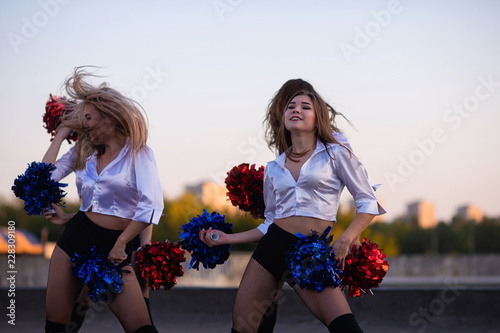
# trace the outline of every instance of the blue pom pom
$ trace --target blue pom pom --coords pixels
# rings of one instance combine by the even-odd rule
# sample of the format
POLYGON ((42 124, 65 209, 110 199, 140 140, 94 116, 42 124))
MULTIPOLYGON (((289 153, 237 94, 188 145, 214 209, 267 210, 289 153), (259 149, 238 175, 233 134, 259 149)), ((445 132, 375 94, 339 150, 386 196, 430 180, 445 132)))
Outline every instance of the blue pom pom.
POLYGON ((51 180, 51 174, 55 167, 53 164, 42 163, 38 162, 32 162, 28 167, 24 173, 16 178, 12 187, 14 194, 25 202, 24 210, 28 211, 28 215, 40 215, 44 209, 49 208, 51 203, 59 204, 64 207, 59 201, 67 194, 60 188, 68 185, 51 180))
POLYGON ((221 231, 225 233, 232 233, 232 224, 225 222, 225 217, 215 212, 209 214, 205 209, 202 215, 192 218, 190 222, 180 227, 183 231, 179 237, 182 240, 178 242, 184 250, 191 252, 191 260, 189 266, 190 270, 192 268, 199 270, 199 263, 201 262, 204 268, 215 268, 217 264, 222 264, 229 258, 231 245, 227 244, 219 246, 209 247, 199 239, 199 232, 203 229, 207 230, 210 228, 221 231))
POLYGON ((123 283, 122 277, 122 273, 131 273, 121 268, 126 264, 115 265, 107 260, 108 251, 101 249, 97 249, 95 246, 90 249, 89 253, 82 255, 77 254, 72 258, 73 266, 72 270, 75 277, 83 284, 87 284, 89 290, 88 295, 91 300, 96 303, 100 301, 107 303, 111 302, 114 296, 121 292, 121 287, 123 283))
POLYGON ((339 286, 343 274, 341 268, 340 263, 336 260, 331 246, 332 236, 327 237, 332 227, 328 227, 320 237, 314 230, 311 236, 307 237, 299 233, 295 235, 300 238, 293 250, 287 253, 286 262, 299 287, 320 292, 325 288, 331 286, 335 287, 339 286))

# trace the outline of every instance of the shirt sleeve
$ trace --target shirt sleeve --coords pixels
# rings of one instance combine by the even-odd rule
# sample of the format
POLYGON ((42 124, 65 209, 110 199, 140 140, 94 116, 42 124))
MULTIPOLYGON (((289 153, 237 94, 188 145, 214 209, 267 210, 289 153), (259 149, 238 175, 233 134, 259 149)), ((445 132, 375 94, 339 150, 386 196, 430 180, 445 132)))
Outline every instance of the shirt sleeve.
POLYGON ((76 151, 75 153, 76 146, 74 146, 53 164, 57 167, 52 172, 51 179, 55 181, 59 181, 69 175, 73 170, 73 166, 76 156, 76 151))
POLYGON ((256 228, 264 234, 266 234, 269 227, 274 221, 276 205, 275 200, 273 186, 269 174, 269 163, 264 171, 263 195, 264 195, 265 210, 264 215, 266 220, 256 228))
POLYGON ((139 198, 134 217, 131 220, 146 223, 158 224, 164 208, 162 190, 157 166, 153 152, 149 147, 147 147, 136 154, 135 161, 135 172, 137 191, 139 198))
POLYGON ((387 213, 380 204, 375 193, 375 188, 371 183, 364 167, 354 154, 350 153, 347 149, 339 146, 336 150, 334 163, 338 176, 345 185, 351 194, 354 200, 357 209, 357 213, 366 213, 376 215, 381 215, 387 213))

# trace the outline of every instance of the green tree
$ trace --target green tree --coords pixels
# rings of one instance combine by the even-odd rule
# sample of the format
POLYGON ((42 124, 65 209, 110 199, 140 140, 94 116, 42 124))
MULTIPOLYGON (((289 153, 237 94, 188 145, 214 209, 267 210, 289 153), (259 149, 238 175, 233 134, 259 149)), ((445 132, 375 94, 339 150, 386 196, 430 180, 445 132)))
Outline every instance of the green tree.
POLYGON ((499 219, 484 218, 483 221, 475 226, 475 235, 476 253, 500 253, 500 223, 499 219))

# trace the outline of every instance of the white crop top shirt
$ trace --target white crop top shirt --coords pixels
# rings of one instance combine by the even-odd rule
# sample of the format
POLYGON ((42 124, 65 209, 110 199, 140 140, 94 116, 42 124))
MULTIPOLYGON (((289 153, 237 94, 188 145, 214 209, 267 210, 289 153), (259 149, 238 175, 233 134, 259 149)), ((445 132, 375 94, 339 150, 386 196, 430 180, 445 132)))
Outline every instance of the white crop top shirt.
POLYGON ((54 163, 56 169, 52 171, 51 179, 55 181, 59 181, 67 176, 74 171, 76 178, 76 185, 79 197, 81 196, 81 190, 83 177, 85 173, 85 169, 73 170, 73 165, 76 157, 75 153, 76 145, 75 145, 59 159, 54 163))
POLYGON ((353 197, 358 213, 365 213, 377 215, 381 215, 386 212, 381 206, 375 194, 375 188, 371 183, 364 167, 356 157, 347 149, 338 144, 327 144, 328 149, 318 139, 315 151, 302 166, 297 183, 285 165, 286 157, 285 153, 268 163, 264 172, 264 181, 265 221, 257 227, 264 235, 267 231, 268 227, 274 220, 292 216, 303 216, 316 218, 329 221, 335 221, 342 191, 345 185, 353 197))
POLYGON ((88 211, 91 206, 93 212, 125 218, 140 222, 158 224, 163 210, 163 196, 156 163, 153 152, 148 146, 141 150, 133 157, 127 153, 129 146, 125 145, 115 160, 108 164, 98 176, 96 166, 96 153, 87 159, 85 174, 83 180, 81 193, 82 199, 81 211, 88 211))

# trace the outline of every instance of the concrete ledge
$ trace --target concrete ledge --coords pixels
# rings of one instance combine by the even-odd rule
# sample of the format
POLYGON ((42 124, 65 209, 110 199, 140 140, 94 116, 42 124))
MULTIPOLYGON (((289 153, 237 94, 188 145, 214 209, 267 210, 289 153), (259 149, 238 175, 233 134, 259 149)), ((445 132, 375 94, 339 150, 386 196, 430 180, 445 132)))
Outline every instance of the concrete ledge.
MULTIPOLYGON (((445 284, 438 288, 380 288, 375 290, 374 294, 349 300, 352 310, 365 332, 399 332, 498 332, 500 325, 500 288, 480 287, 473 288, 456 286, 451 283, 445 284)), ((151 297, 151 302, 154 322, 160 332, 229 332, 231 325, 231 314, 237 290, 233 288, 196 288, 176 287, 169 291, 153 291, 151 297)), ((5 313, 9 300, 6 289, 0 289, 1 318, 0 332, 39 332, 43 330, 45 315, 44 308, 45 289, 18 289, 15 296, 16 312, 16 326, 9 325, 5 313)), ((280 300, 277 325, 274 332, 327 332, 326 328, 311 314, 294 291, 286 287, 280 300)), ((82 332, 122 332, 121 325, 105 305, 94 305, 88 314, 82 332)))
MULTIPOLYGON (((453 279, 455 284, 459 284, 464 286, 481 285, 496 286, 500 287, 500 255, 496 255, 428 256, 417 255, 413 256, 401 256, 394 258, 389 258, 390 267, 382 285, 387 286, 441 286, 446 279, 453 279)), ((178 286, 186 287, 229 288, 237 288, 252 253, 244 252, 233 252, 225 264, 219 266, 215 269, 199 270, 188 269, 189 255, 186 255, 187 259, 184 263, 184 275, 178 279, 178 286)), ((16 275, 16 287, 21 288, 46 288, 49 266, 49 260, 39 256, 16 256, 16 267, 18 271, 16 275)), ((0 288, 8 286, 8 273, 7 260, 6 256, 0 256, 0 288)))

